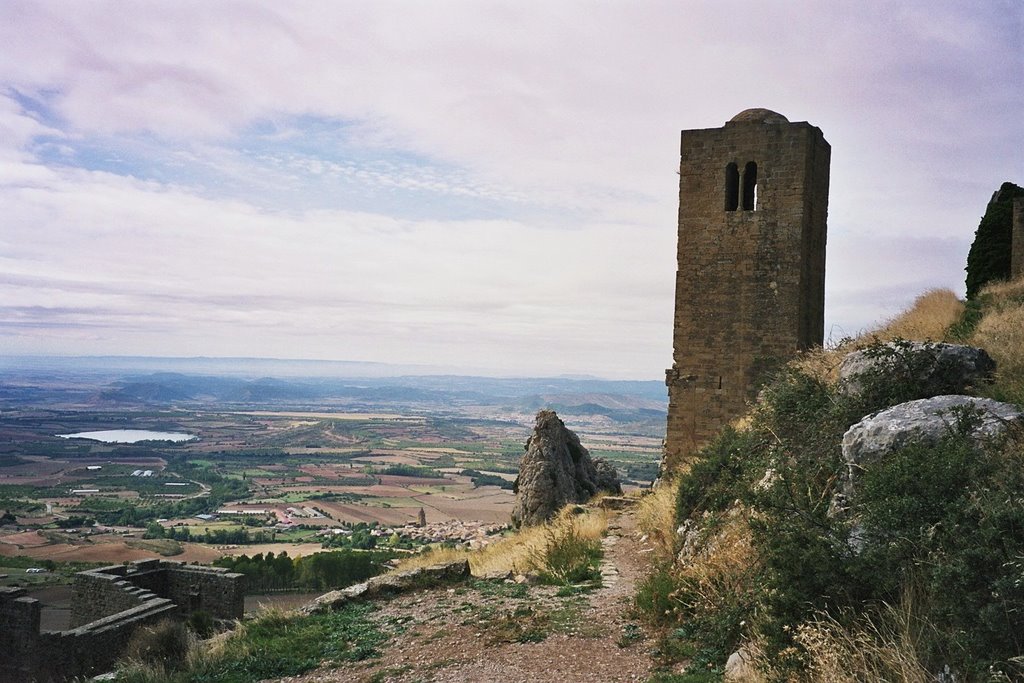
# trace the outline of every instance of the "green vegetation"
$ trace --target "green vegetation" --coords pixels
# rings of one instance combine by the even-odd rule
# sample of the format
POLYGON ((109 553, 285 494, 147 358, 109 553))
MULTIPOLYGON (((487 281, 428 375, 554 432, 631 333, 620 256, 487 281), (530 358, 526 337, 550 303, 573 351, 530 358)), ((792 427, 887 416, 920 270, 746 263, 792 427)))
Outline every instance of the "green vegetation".
POLYGON ((183 542, 205 543, 219 545, 242 545, 271 543, 277 540, 275 532, 259 531, 251 532, 243 527, 229 529, 223 528, 211 530, 207 529, 202 533, 193 533, 190 526, 165 527, 155 522, 151 522, 146 526, 145 539, 165 539, 183 542))
POLYGON ((597 539, 584 537, 576 526, 570 524, 561 529, 550 527, 545 529, 545 543, 535 548, 531 561, 532 566, 538 571, 543 582, 552 585, 594 588, 601 586, 600 562, 602 555, 601 542, 597 539))
POLYGON ((700 459, 679 480, 676 521, 687 529, 688 561, 658 566, 639 587, 636 605, 651 623, 662 628, 662 655, 691 661, 687 671, 717 672, 742 640, 756 644, 770 679, 792 679, 814 670, 816 653, 821 651, 812 626, 829 620, 846 628, 858 628, 858 619, 901 605, 911 614, 905 635, 920 663, 931 672, 950 664, 963 680, 980 680, 991 670, 1019 674, 1012 660, 1024 650, 1024 564, 1024 457, 1021 434, 980 447, 967 436, 974 416, 965 413, 941 445, 907 447, 868 469, 858 490, 856 524, 828 514, 842 469, 839 446, 844 430, 868 413, 918 397, 913 369, 926 360, 899 343, 894 347, 875 346, 871 353, 901 358, 908 373, 878 372, 862 378, 863 390, 858 397, 845 396, 829 383, 798 370, 788 370, 762 392, 761 399, 744 429, 727 429, 700 454, 700 459))
POLYGON ((513 482, 497 475, 485 473, 472 469, 463 469, 459 474, 470 477, 473 483, 474 487, 491 486, 496 486, 503 489, 512 490, 513 486, 513 482))
POLYGON ((1009 279, 1010 273, 1013 199, 1024 196, 1024 189, 1010 182, 1004 182, 997 192, 998 200, 989 204, 975 234, 975 238, 969 252, 966 270, 966 286, 968 299, 973 299, 985 285, 991 282, 1009 279))
POLYGON ((432 468, 428 467, 416 466, 400 464, 392 464, 376 472, 380 474, 426 478, 432 478, 439 479, 444 477, 443 473, 438 472, 432 468))
POLYGON ((225 556, 212 564, 247 575, 247 593, 258 593, 280 589, 311 590, 329 590, 348 586, 376 575, 387 569, 387 562, 396 556, 390 551, 362 552, 348 550, 323 552, 291 559, 284 550, 276 555, 268 551, 265 555, 258 553, 250 557, 243 554, 237 557, 225 556))
POLYGON ((24 556, 0 556, 0 574, 9 574, 8 578, 0 581, 0 585, 30 585, 61 584, 70 583, 74 574, 78 572, 102 566, 108 563, 84 562, 71 562, 57 561, 50 559, 40 559, 24 556), (34 567, 46 569, 45 573, 26 574, 24 570, 34 567))
POLYGON ((321 543, 324 548, 342 548, 364 550, 369 550, 375 548, 377 544, 377 537, 370 532, 378 526, 376 522, 370 523, 361 523, 363 522, 348 526, 349 534, 337 534, 330 536, 321 543))
POLYGON ((554 601, 541 600, 524 584, 510 584, 488 581, 473 581, 468 586, 457 589, 456 594, 462 596, 462 602, 453 610, 463 615, 461 623, 481 630, 487 642, 491 644, 512 643, 535 643, 543 641, 553 634, 571 634, 581 637, 598 637, 604 633, 604 624, 585 623, 584 614, 588 606, 586 599, 578 595, 560 596, 554 601))
POLYGON ((240 683, 298 675, 321 666, 350 661, 360 661, 379 656, 379 648, 387 637, 369 620, 374 606, 367 604, 349 604, 336 612, 304 617, 269 611, 254 620, 242 624, 216 649, 198 647, 172 627, 166 627, 166 633, 155 638, 166 642, 144 650, 134 659, 125 660, 118 672, 118 680, 127 683, 185 683, 193 681, 208 683, 240 683), (184 653, 180 644, 184 641, 187 645, 184 653))

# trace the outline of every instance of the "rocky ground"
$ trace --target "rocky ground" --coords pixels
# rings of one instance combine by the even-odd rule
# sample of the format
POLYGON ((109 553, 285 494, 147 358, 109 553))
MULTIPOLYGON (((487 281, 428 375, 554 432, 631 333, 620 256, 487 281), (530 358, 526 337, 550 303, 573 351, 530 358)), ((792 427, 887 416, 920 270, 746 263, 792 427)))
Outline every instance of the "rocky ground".
POLYGON ((473 581, 465 585, 414 592, 381 603, 374 619, 390 637, 379 658, 314 671, 302 676, 280 679, 282 683, 325 681, 371 683, 453 682, 496 683, 534 683, 542 681, 646 681, 652 670, 652 640, 648 640, 639 622, 629 615, 636 582, 642 574, 649 549, 640 541, 630 512, 613 513, 604 545, 602 588, 572 595, 559 595, 557 588, 500 581, 473 581))

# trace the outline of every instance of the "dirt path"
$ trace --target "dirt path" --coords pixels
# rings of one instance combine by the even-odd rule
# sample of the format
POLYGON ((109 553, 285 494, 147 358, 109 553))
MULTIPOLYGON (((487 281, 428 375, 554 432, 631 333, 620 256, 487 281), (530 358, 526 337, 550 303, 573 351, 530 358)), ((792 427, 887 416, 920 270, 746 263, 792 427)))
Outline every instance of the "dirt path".
POLYGON ((646 548, 638 539, 632 513, 611 513, 608 534, 604 540, 603 588, 579 595, 559 597, 553 587, 479 581, 463 587, 412 593, 382 604, 374 619, 392 638, 379 658, 283 679, 282 683, 323 681, 371 683, 429 681, 436 683, 472 683, 603 682, 646 681, 651 673, 650 641, 645 639, 639 623, 629 617, 635 586, 645 567, 646 548))

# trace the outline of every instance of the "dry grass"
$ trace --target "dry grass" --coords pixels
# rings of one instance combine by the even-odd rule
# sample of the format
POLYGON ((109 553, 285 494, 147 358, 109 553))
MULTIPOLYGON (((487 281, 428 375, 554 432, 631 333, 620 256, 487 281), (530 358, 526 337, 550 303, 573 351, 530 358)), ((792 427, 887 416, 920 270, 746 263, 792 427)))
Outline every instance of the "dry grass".
POLYGON ((838 371, 843 358, 850 352, 865 348, 876 342, 887 342, 898 338, 913 341, 946 341, 949 328, 960 320, 965 306, 950 289, 933 289, 920 295, 908 310, 890 319, 877 329, 865 332, 855 338, 841 341, 837 346, 827 349, 815 349, 802 354, 792 362, 793 366, 809 375, 831 383, 838 381, 838 371))
POLYGON ((1004 281, 990 284, 985 286, 980 293, 980 297, 990 296, 999 301, 1015 301, 1018 303, 1024 302, 1024 277, 1020 277, 1015 280, 1004 281))
POLYGON ((867 346, 869 342, 860 345, 858 340, 844 342, 837 346, 830 348, 817 348, 801 353, 788 364, 793 368, 804 374, 830 384, 838 383, 839 377, 839 368, 843 360, 848 353, 867 346))
POLYGON ((1015 306, 1002 305, 986 314, 976 328, 972 340, 975 344, 985 349, 992 356, 1001 375, 1015 374, 1020 375, 1024 374, 1024 305, 1019 304, 1015 306))
POLYGON ((886 322, 880 329, 868 335, 869 340, 875 338, 886 341, 898 338, 917 341, 941 341, 945 340, 948 329, 959 320, 964 310, 964 303, 957 298, 953 291, 946 289, 934 289, 926 292, 917 298, 910 309, 886 322))
POLYGON ((650 494, 641 498, 636 509, 636 517, 637 525, 655 547, 658 559, 669 560, 675 556, 676 548, 676 507, 678 492, 678 479, 668 481, 664 481, 650 494))
POLYGON ((1019 304, 1015 306, 1001 306, 985 315, 978 324, 971 339, 972 343, 986 350, 996 362, 996 384, 1019 395, 1024 396, 1024 305, 1019 304))
POLYGON ((986 286, 979 295, 979 301, 983 302, 984 313, 969 342, 986 350, 997 363, 993 395, 1004 400, 1024 401, 1024 277, 1019 279, 986 286))
POLYGON ((560 538, 573 534, 584 540, 597 540, 603 536, 607 528, 607 515, 602 509, 586 508, 583 513, 573 514, 580 507, 569 504, 554 519, 543 525, 524 527, 478 551, 459 549, 438 549, 419 554, 403 561, 399 567, 400 571, 458 559, 469 559, 472 575, 479 576, 494 572, 525 573, 534 567, 537 557, 544 554, 553 538, 560 538))
POLYGON ((889 681, 901 681, 907 683, 923 683, 934 680, 917 656, 916 638, 912 617, 907 609, 886 606, 877 617, 860 619, 853 628, 847 628, 830 617, 823 615, 797 629, 796 640, 806 649, 808 662, 807 680, 840 683, 866 683, 889 681))
POLYGON ((679 566, 679 577, 693 587, 692 593, 704 604, 696 606, 712 611, 719 605, 727 604, 738 595, 745 593, 750 589, 752 576, 757 570, 757 554, 754 548, 748 515, 745 509, 738 505, 728 511, 697 551, 679 566))

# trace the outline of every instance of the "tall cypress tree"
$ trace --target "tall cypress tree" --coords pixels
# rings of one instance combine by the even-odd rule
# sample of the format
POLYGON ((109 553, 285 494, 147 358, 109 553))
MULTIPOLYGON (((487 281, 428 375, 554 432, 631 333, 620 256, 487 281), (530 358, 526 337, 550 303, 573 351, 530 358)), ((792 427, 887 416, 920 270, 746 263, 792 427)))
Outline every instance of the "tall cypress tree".
POLYGON ((972 298, 990 281, 1009 279, 1011 269, 1012 215, 1013 198, 1024 196, 1024 188, 1009 182, 1004 182, 994 196, 981 220, 968 255, 966 270, 966 286, 968 299, 972 298))

